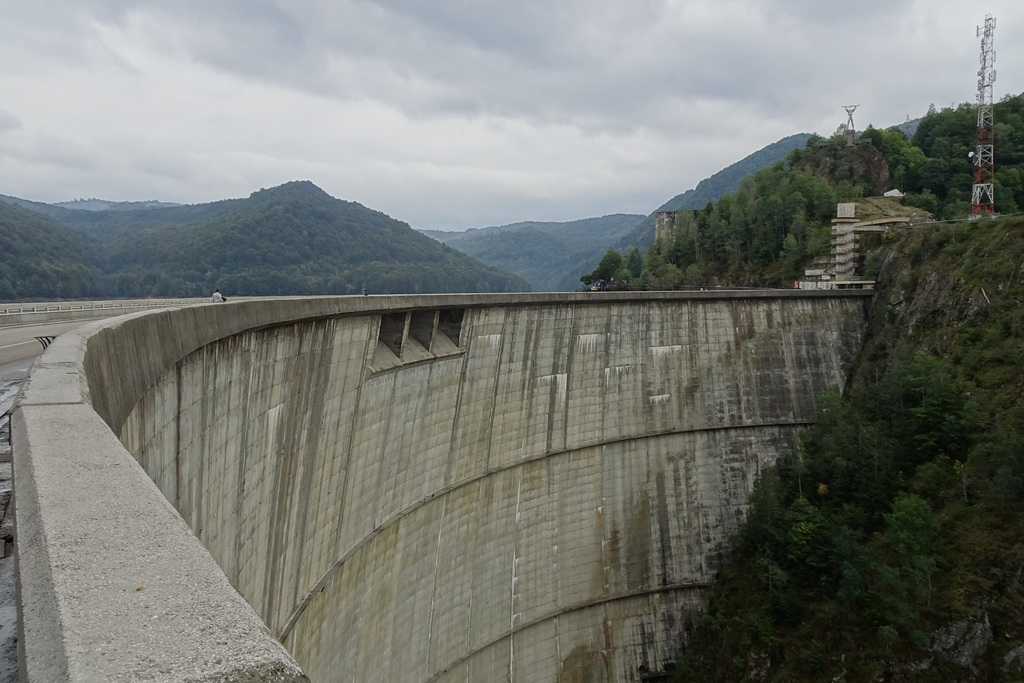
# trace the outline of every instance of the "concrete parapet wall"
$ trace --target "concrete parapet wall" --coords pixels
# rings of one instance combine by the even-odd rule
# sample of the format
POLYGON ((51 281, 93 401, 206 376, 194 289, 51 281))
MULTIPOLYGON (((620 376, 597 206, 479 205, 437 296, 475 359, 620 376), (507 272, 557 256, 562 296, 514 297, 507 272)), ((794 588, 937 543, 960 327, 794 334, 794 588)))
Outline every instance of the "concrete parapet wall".
POLYGON ((58 339, 34 368, 12 414, 14 461, 20 680, 32 683, 71 681, 221 681, 239 683, 308 680, 286 651, 272 636, 250 606, 233 590, 227 578, 149 478, 83 397, 83 337, 71 333, 58 339))
POLYGON ((152 299, 88 301, 48 302, 29 304, 0 304, 0 327, 6 326, 45 323, 61 321, 102 319, 149 309, 165 307, 170 308, 210 302, 208 298, 192 299, 152 299))
MULTIPOLYGON (((301 675, 256 617, 285 645, 312 680, 638 680, 640 666, 656 671, 678 654, 683 628, 692 610, 700 609, 732 534, 744 518, 748 494, 759 469, 772 464, 811 417, 818 392, 843 386, 847 368, 859 349, 867 299, 862 292, 770 292, 333 297, 229 303, 134 314, 63 336, 41 360, 15 416, 19 558, 49 567, 49 576, 74 574, 49 540, 47 509, 67 507, 59 522, 66 537, 85 531, 110 511, 110 533, 86 536, 101 552, 85 578, 126 572, 131 577, 110 594, 94 590, 89 597, 103 610, 109 598, 126 613, 180 614, 183 623, 206 624, 227 667, 238 641, 215 634, 226 615, 253 630, 237 636, 262 655, 245 657, 289 676, 301 675), (84 419, 100 482, 79 478, 68 497, 50 463, 92 471, 93 461, 69 457, 75 446, 47 436, 47 424, 84 419), (33 548, 24 547, 18 459, 42 525, 33 548), (75 519, 77 501, 99 485, 100 498, 118 498, 116 507, 75 519), (157 523, 142 514, 120 527, 119 517, 149 509, 164 522, 167 544, 148 543, 144 531, 157 523), (124 589, 150 575, 169 584, 151 592, 124 589), (178 602, 165 602, 194 572, 200 577, 178 602), (133 599, 155 597, 133 611, 133 599)), ((77 643, 83 624, 62 621, 69 592, 54 578, 28 587, 49 609, 25 623, 30 650, 33 632, 56 621, 54 639, 77 643)), ((71 646, 61 649, 65 669, 91 670, 98 662, 71 646)), ((123 656, 129 645, 116 627, 103 641, 123 656)), ((191 656, 204 650, 182 635, 191 656)))

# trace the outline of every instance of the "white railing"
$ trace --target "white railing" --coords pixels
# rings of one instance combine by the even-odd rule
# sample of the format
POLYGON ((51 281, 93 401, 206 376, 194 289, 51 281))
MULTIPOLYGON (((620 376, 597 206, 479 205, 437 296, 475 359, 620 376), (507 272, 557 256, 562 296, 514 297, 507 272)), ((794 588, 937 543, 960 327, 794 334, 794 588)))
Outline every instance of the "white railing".
POLYGON ((92 301, 54 302, 26 303, 0 304, 0 316, 30 313, 56 313, 83 310, 141 308, 188 305, 211 302, 209 296, 200 298, 156 299, 144 299, 92 301))

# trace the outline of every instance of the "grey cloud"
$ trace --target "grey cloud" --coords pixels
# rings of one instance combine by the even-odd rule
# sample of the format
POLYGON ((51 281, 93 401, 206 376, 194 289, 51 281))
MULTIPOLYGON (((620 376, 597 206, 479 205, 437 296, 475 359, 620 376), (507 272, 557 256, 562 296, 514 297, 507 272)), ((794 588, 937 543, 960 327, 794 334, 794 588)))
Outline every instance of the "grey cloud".
POLYGON ((141 155, 131 161, 130 165, 151 182, 156 183, 162 181, 168 181, 183 182, 195 177, 195 170, 191 161, 171 154, 170 158, 164 155, 141 155))
POLYGON ((89 171, 97 168, 97 161, 100 155, 92 146, 64 136, 51 134, 42 134, 32 140, 20 155, 22 159, 50 166, 73 169, 80 171, 89 171))
POLYGON ((22 121, 12 112, 0 106, 0 134, 6 133, 10 131, 16 130, 22 127, 22 121))
POLYGON ((714 98, 724 104, 760 97, 769 113, 786 108, 795 89, 776 75, 794 73, 802 66, 789 37, 774 35, 769 25, 760 31, 740 28, 726 10, 718 15, 718 27, 686 26, 676 4, 651 0, 639 3, 525 0, 517 3, 432 0, 428 2, 356 0, 292 3, 269 0, 204 3, 126 2, 85 1, 98 21, 143 33, 140 40, 170 55, 178 55, 228 73, 338 99, 382 101, 411 117, 490 116, 529 121, 535 125, 569 125, 591 132, 623 131, 679 98, 714 98))
POLYGON ((716 4, 651 0, 628 4, 611 0, 524 0, 515 3, 465 0, 324 0, 299 3, 270 0, 230 0, 213 3, 85 0, 78 12, 91 8, 97 20, 146 31, 146 42, 225 72, 339 99, 383 101, 414 118, 456 115, 489 115, 549 123, 615 128, 677 98, 713 98, 724 103, 756 100, 768 115, 792 106, 793 100, 845 76, 845 69, 881 69, 891 45, 871 46, 872 36, 883 23, 913 16, 913 1, 866 0, 850 12, 809 0, 733 0, 716 4), (855 43, 848 38, 852 27, 868 30, 855 43))
POLYGON ((871 27, 907 12, 914 12, 919 3, 914 0, 860 0, 856 3, 836 5, 815 0, 773 0, 755 4, 764 8, 773 16, 790 20, 797 25, 806 27, 810 30, 824 30, 830 33, 836 29, 846 32, 851 28, 871 27))
MULTIPOLYGON (((658 84, 669 77, 660 53, 642 45, 651 23, 660 18, 620 11, 622 21, 610 22, 600 12, 603 5, 576 5, 572 3, 391 3, 343 2, 331 5, 259 3, 212 3, 185 15, 163 4, 139 5, 120 15, 109 8, 106 17, 126 24, 132 21, 154 33, 146 41, 213 67, 253 78, 341 98, 367 98, 384 100, 414 116, 487 113, 510 117, 536 116, 538 111, 556 121, 567 121, 580 107, 589 110, 591 120, 614 117, 668 92, 658 84)), ((701 46, 680 44, 694 54, 701 46)), ((678 53, 681 46, 674 46, 667 54, 678 53)))

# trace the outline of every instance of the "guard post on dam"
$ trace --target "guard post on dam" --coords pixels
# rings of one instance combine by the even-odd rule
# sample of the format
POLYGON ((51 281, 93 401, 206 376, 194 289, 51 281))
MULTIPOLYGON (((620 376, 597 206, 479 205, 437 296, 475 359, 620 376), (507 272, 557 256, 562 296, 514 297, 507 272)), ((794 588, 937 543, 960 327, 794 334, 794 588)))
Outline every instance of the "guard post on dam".
POLYGON ((686 623, 703 606, 759 472, 786 454, 797 431, 811 420, 819 392, 842 388, 862 343, 871 291, 752 291, 372 296, 247 300, 146 311, 90 323, 57 337, 33 368, 12 414, 22 677, 30 682, 89 681, 639 681, 643 672, 661 672, 681 651, 686 623))

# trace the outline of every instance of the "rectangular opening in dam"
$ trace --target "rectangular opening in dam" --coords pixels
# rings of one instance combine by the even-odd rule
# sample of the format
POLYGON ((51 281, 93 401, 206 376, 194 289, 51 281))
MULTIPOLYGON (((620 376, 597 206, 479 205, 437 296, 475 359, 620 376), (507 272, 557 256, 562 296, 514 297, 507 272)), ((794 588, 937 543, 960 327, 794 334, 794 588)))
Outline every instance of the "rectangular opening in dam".
POLYGON ((409 335, 414 339, 425 349, 431 350, 438 315, 438 311, 434 310, 423 311, 417 310, 411 313, 409 329, 409 335))
POLYGON ((386 346, 397 356, 401 355, 402 344, 404 339, 408 314, 406 312, 386 314, 382 316, 379 330, 378 341, 386 346))
POLYGON ((465 312, 465 309, 441 309, 439 313, 438 325, 437 330, 448 338, 455 346, 459 346, 462 326, 465 312))
POLYGON ((381 315, 376 349, 370 367, 371 372, 379 372, 407 364, 450 356, 462 352, 459 343, 466 309, 415 309, 411 311, 386 313, 381 315))

